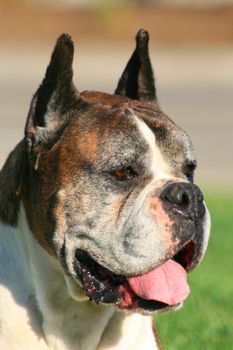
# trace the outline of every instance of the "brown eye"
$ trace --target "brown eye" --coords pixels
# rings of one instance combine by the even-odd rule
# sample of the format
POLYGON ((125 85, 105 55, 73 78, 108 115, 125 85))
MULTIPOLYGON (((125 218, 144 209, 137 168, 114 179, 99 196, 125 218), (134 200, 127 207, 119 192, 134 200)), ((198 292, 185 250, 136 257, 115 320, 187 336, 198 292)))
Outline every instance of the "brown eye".
POLYGON ((130 167, 125 167, 127 168, 123 168, 117 171, 112 173, 112 174, 115 178, 116 180, 121 181, 126 181, 131 180, 137 175, 135 171, 130 167))

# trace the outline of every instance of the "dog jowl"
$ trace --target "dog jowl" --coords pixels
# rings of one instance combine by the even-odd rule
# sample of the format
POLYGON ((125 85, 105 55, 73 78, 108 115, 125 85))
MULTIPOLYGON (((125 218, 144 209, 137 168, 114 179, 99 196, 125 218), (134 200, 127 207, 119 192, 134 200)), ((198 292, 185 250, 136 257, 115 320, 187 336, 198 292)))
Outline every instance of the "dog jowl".
MULTIPOLYGON (((135 320, 135 312, 145 322, 149 316, 141 316, 179 307, 189 294, 187 275, 203 258, 207 245, 209 233, 209 218, 200 189, 193 183, 196 160, 191 142, 187 134, 162 112, 158 104, 152 69, 148 51, 149 35, 141 29, 136 36, 136 47, 120 79, 114 94, 91 91, 79 92, 75 87, 72 80, 73 43, 69 35, 63 34, 58 39, 43 81, 32 100, 25 128, 25 136, 8 158, 0 174, 0 216, 4 228, 10 227, 21 232, 17 236, 17 243, 20 247, 18 254, 24 255, 20 262, 27 265, 26 280, 30 280, 27 293, 33 295, 38 312, 33 317, 41 320, 41 328, 47 343, 45 349, 119 349, 129 349, 132 343, 129 335, 125 347, 120 342, 127 332, 125 327, 113 345, 104 345, 104 333, 115 330, 108 325, 115 316, 135 320), (93 332, 92 341, 85 340, 85 323, 93 332), (84 324, 79 329, 74 327, 77 319, 84 324), (101 320, 97 327, 96 319, 101 320)), ((133 349, 155 349, 154 340, 145 340, 143 344, 133 349)))

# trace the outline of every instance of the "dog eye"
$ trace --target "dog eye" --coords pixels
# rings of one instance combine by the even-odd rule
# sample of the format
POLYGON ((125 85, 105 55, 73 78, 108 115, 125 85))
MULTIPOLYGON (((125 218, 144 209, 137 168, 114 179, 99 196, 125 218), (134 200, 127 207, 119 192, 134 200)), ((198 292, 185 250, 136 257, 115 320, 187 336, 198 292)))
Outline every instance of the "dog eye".
POLYGON ((194 179, 194 171, 196 168, 196 164, 192 162, 191 163, 187 163, 185 169, 185 174, 188 180, 192 183, 194 179))
POLYGON ((115 178, 116 180, 121 181, 127 181, 131 180, 137 176, 137 174, 133 169, 133 168, 129 166, 129 167, 122 168, 116 171, 111 173, 115 178))

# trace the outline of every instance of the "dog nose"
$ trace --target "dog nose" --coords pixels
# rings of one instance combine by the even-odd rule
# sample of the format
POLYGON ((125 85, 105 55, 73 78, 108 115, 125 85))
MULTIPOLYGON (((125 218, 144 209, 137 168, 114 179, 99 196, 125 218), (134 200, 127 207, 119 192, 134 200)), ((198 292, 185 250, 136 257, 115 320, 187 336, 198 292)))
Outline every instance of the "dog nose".
POLYGON ((199 220, 203 218, 205 213, 205 206, 203 202, 203 195, 198 186, 188 183, 178 182, 176 183, 171 183, 165 187, 160 196, 164 203, 169 205, 169 207, 174 213, 179 214, 185 216, 194 220, 199 220))

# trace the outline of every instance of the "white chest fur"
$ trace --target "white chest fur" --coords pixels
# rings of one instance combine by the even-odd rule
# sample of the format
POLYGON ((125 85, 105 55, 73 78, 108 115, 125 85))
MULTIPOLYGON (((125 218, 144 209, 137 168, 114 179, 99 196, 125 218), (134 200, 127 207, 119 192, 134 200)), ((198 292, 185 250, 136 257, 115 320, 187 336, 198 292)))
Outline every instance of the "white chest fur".
POLYGON ((63 271, 56 259, 48 255, 46 251, 35 240, 28 227, 22 207, 19 217, 19 228, 14 228, 1 224, 0 229, 0 350, 46 350, 50 349, 57 350, 119 350, 126 350, 132 348, 136 350, 155 350, 156 346, 151 327, 151 318, 136 314, 128 315, 118 312, 114 308, 107 306, 97 306, 87 301, 78 302, 71 298, 67 288, 63 271))
POLYGON ((41 316, 36 304, 34 294, 33 282, 30 278, 30 268, 28 264, 27 253, 18 230, 2 224, 0 224, 0 350, 22 350, 39 349, 43 350, 48 348, 44 340, 43 333, 41 329, 41 316))

